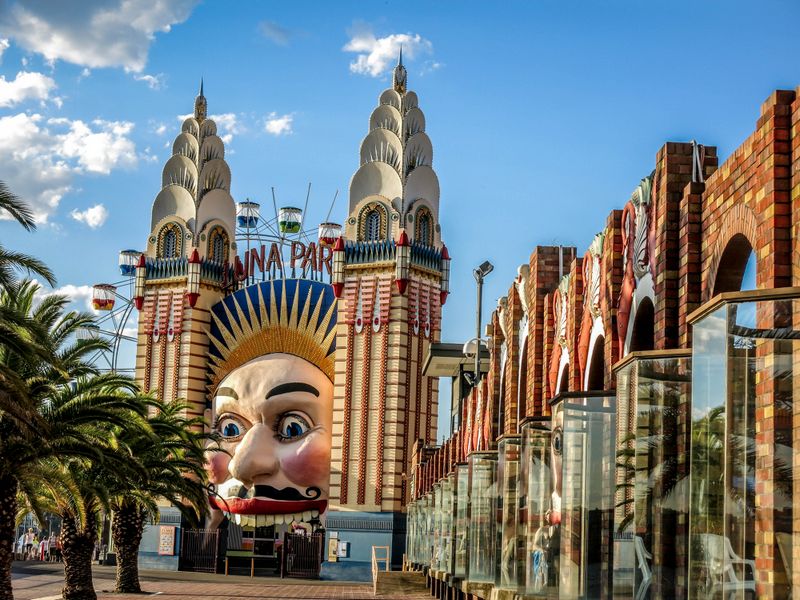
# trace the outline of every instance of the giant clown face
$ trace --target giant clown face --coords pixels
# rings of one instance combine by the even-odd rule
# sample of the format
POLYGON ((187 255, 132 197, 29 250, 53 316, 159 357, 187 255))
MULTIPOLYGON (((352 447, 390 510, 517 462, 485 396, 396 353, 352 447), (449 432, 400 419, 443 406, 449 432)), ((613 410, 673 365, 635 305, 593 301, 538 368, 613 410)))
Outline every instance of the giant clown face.
POLYGON ((315 282, 300 282, 287 290, 288 284, 261 283, 256 290, 244 288, 212 308, 216 319, 211 330, 212 342, 217 341, 212 357, 214 374, 211 402, 213 429, 219 438, 218 447, 208 448, 206 468, 213 487, 209 500, 215 518, 210 525, 218 524, 224 514, 243 527, 260 527, 310 521, 327 509, 331 450, 333 384, 331 380, 334 331, 331 321, 335 308, 328 292, 315 282))
POLYGON ((255 359, 233 371, 220 383, 213 401, 215 429, 221 438, 221 448, 228 453, 216 452, 209 456, 209 479, 216 485, 219 496, 210 498, 213 507, 233 515, 237 521, 260 526, 273 524, 279 514, 279 522, 306 521, 323 513, 327 505, 330 464, 333 386, 325 374, 306 360, 287 354, 274 354, 255 359))

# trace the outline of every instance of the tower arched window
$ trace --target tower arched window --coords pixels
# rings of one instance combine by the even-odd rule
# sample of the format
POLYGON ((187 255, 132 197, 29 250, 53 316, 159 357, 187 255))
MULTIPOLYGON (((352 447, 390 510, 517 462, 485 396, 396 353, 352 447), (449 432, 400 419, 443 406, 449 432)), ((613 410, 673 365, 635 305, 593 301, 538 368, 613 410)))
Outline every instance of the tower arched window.
POLYGON ((228 237, 224 230, 219 227, 215 227, 210 231, 209 238, 207 256, 211 260, 221 264, 228 261, 228 237))
POLYGON ((159 258, 174 258, 180 255, 182 251, 182 230, 176 223, 169 223, 162 228, 159 236, 157 254, 159 258))
POLYGON ((367 215, 365 221, 365 233, 364 237, 366 241, 376 241, 380 239, 381 235, 381 216, 378 209, 372 209, 367 215))
POLYGON ((417 213, 416 218, 415 237, 415 241, 430 246, 433 244, 433 234, 432 217, 429 211, 425 208, 421 208, 417 213))

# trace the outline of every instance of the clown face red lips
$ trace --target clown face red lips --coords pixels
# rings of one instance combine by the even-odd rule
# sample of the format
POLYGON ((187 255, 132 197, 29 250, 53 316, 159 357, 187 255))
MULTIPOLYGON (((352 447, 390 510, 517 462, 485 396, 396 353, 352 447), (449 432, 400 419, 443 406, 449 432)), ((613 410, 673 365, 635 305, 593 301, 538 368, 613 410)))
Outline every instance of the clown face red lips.
POLYGON ((303 513, 308 511, 321 513, 327 509, 327 500, 298 500, 288 501, 265 499, 256 497, 250 498, 233 498, 221 499, 210 495, 209 500, 212 507, 230 514, 249 515, 281 515, 303 513))

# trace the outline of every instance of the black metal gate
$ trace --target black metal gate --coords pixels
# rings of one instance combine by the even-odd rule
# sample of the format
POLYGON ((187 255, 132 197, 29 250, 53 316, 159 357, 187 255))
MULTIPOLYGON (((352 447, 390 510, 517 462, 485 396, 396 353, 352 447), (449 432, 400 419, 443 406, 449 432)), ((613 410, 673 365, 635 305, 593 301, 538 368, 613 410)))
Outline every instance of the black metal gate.
POLYGON ((217 572, 219 549, 220 531, 216 529, 212 530, 202 529, 183 529, 179 566, 179 570, 213 573, 217 572))
POLYGON ((282 551, 282 577, 318 579, 320 572, 324 548, 324 533, 315 533, 310 535, 287 533, 284 536, 282 551))

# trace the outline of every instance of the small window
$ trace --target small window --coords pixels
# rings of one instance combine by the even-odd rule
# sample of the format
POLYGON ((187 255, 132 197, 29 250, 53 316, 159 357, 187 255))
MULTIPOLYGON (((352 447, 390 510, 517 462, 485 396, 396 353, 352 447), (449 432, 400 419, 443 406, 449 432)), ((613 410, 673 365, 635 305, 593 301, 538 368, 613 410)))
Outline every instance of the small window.
POLYGON ((216 262, 222 262, 224 257, 224 240, 221 235, 215 237, 213 242, 212 255, 212 259, 216 262))
POLYGON ((381 237, 381 215, 377 209, 373 209, 366 215, 365 226, 365 241, 378 241, 381 237))
POLYGON ((431 227, 430 228, 431 222, 430 216, 427 212, 423 212, 418 215, 417 230, 417 241, 427 245, 431 245, 431 237, 430 233, 431 227))
POLYGON ((163 253, 163 258, 173 258, 177 256, 177 236, 175 231, 172 227, 164 234, 163 253))

